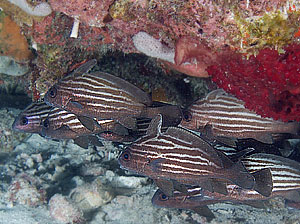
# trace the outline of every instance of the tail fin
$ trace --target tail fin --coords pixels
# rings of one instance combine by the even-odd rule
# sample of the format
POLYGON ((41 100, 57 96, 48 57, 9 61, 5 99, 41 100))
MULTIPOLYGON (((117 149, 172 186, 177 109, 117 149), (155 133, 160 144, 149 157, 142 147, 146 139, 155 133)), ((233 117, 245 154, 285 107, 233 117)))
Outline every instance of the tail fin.
POLYGON ((251 174, 254 176, 255 180, 254 190, 266 197, 268 197, 271 195, 273 188, 273 183, 272 176, 271 172, 269 168, 264 168, 264 169, 257 171, 251 174))

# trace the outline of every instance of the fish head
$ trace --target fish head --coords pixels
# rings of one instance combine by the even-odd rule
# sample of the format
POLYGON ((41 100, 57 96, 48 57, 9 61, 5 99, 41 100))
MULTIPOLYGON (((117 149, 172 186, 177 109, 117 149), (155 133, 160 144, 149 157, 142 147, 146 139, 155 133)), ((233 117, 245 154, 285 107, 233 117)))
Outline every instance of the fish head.
POLYGON ((36 133, 41 134, 43 120, 48 116, 51 109, 52 108, 43 102, 34 102, 31 104, 18 115, 13 124, 12 127, 14 130, 26 132, 31 133, 36 133))
POLYGON ((65 96, 64 96, 60 87, 58 86, 60 85, 55 84, 48 90, 44 97, 45 102, 49 105, 52 106, 63 108, 64 108, 65 103, 64 100, 65 96))
POLYGON ((174 201, 175 197, 169 197, 160 190, 158 189, 153 196, 151 201, 154 206, 161 208, 174 208, 174 201))
POLYGON ((197 120, 193 118, 193 113, 189 110, 184 110, 182 114, 182 119, 180 125, 181 127, 193 130, 196 130, 197 128, 196 121, 197 120))
POLYGON ((30 133, 40 133, 42 128, 41 124, 41 120, 36 118, 36 116, 29 116, 25 114, 21 113, 14 121, 12 126, 13 130, 25 132, 30 133))
POLYGON ((138 152, 134 151, 129 147, 127 147, 121 154, 119 157, 118 161, 121 168, 129 171, 134 172, 141 175, 146 175, 150 172, 149 171, 148 169, 150 168, 148 165, 150 161, 147 157, 147 153, 142 152, 138 152))

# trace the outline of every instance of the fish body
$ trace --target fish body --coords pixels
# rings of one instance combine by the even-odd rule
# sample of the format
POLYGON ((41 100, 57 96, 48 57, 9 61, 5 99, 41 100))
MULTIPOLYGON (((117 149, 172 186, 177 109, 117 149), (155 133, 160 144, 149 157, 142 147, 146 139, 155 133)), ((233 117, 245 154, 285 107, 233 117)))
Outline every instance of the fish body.
POLYGON ((217 151, 208 143, 201 138, 183 129, 172 127, 168 128, 166 132, 162 133, 160 132, 162 121, 161 116, 157 116, 151 123, 148 129, 146 136, 142 137, 129 146, 119 157, 119 163, 122 168, 144 175, 148 176, 153 179, 159 179, 174 180, 182 184, 199 185, 209 178, 219 178, 228 180, 245 188, 250 189, 254 188, 254 177, 248 173, 240 162, 234 163, 230 160, 222 153, 217 151))
POLYGON ((253 138, 259 141, 270 144, 273 143, 272 134, 277 133, 288 133, 297 134, 300 125, 296 122, 285 123, 280 121, 276 121, 270 118, 264 118, 257 114, 245 108, 244 102, 228 94, 223 89, 218 89, 211 92, 203 99, 197 101, 189 107, 185 115, 186 119, 181 122, 180 126, 197 131, 202 131, 209 128, 213 136, 227 137, 244 139, 245 138, 253 138))
POLYGON ((267 198, 254 190, 244 189, 234 184, 227 182, 226 186, 228 194, 224 195, 217 192, 211 192, 198 186, 186 186, 187 192, 174 191, 174 193, 171 197, 164 194, 164 192, 157 190, 152 199, 153 204, 160 207, 191 209, 201 206, 223 202, 242 203, 251 205, 251 201, 260 201, 267 200, 274 197, 279 196, 283 197, 291 201, 298 203, 300 202, 300 197, 299 193, 300 185, 300 164, 297 162, 280 156, 262 153, 257 153, 242 159, 242 161, 246 168, 251 173, 259 171, 263 169, 269 169, 272 175, 273 188, 271 193, 267 198))
MULTIPOLYGON (((48 90, 45 96, 45 102, 51 106, 58 107, 62 109, 78 115, 98 119, 96 120, 107 119, 111 119, 130 129, 136 129, 136 118, 153 118, 159 113, 164 115, 177 125, 181 120, 181 109, 177 106, 168 104, 155 106, 155 104, 147 93, 130 83, 118 77, 102 72, 87 73, 86 69, 79 68, 62 79, 48 90)), ((82 67, 90 67, 83 64, 82 67)))
POLYGON ((264 168, 269 168, 271 172, 272 176, 273 186, 272 195, 279 195, 289 191, 300 190, 300 163, 280 156, 269 154, 261 153, 257 153, 246 157, 242 159, 242 162, 248 171, 251 173, 255 172, 264 168))
POLYGON ((52 108, 47 117, 43 120, 42 125, 42 130, 41 134, 45 137, 56 139, 74 139, 80 136, 84 136, 93 134, 97 134, 104 131, 108 128, 116 123, 112 120, 104 120, 98 121, 91 119, 94 124, 91 128, 87 128, 80 120, 77 115, 68 112, 59 108, 52 108))
POLYGON ((252 201, 263 200, 267 200, 274 197, 279 196, 283 197, 291 201, 299 203, 300 201, 300 196, 298 192, 300 188, 300 164, 297 162, 280 156, 262 153, 257 153, 242 159, 242 161, 246 168, 251 173, 256 172, 262 169, 269 169, 272 175, 273 188, 271 193, 267 198, 254 190, 244 189, 234 184, 227 182, 226 186, 228 194, 224 195, 217 192, 211 192, 198 186, 187 186, 187 192, 174 191, 174 195, 170 197, 166 195, 162 191, 158 190, 152 198, 152 203, 157 206, 164 207, 190 209, 200 206, 223 202, 244 203, 248 204, 252 201))
MULTIPOLYGON (((74 114, 61 109, 49 106, 44 102, 34 102, 18 115, 13 124, 13 129, 18 131, 22 131, 30 133, 37 133, 45 137, 56 139, 74 139, 80 136, 95 134, 102 132, 109 131, 115 131, 120 125, 112 120, 97 120, 89 119, 91 124, 87 125, 88 124, 83 125, 82 123, 83 119, 74 114)), ((128 134, 126 129, 123 134, 128 134)))
POLYGON ((200 215, 206 217, 208 221, 210 221, 215 217, 214 215, 207 206, 208 205, 221 202, 223 201, 220 199, 215 199, 211 197, 205 195, 205 190, 200 187, 192 187, 190 186, 187 193, 183 193, 179 191, 175 191, 173 196, 171 197, 170 197, 166 195, 162 191, 158 189, 153 196, 151 201, 154 206, 162 208, 170 208, 185 209, 194 211, 200 215))
POLYGON ((117 77, 103 72, 87 73, 82 74, 77 72, 69 75, 62 79, 56 84, 49 89, 45 96, 46 103, 52 106, 58 107, 76 114, 99 119, 113 119, 119 122, 123 125, 129 128, 133 128, 135 125, 133 117, 140 117, 148 106, 152 105, 152 102, 148 94, 130 83, 117 77))
POLYGON ((170 197, 166 195, 162 191, 158 189, 155 193, 152 198, 152 204, 158 207, 168 208, 187 209, 193 209, 200 206, 203 206, 226 201, 221 198, 223 197, 227 197, 221 194, 209 192, 198 186, 190 186, 188 187, 188 191, 187 193, 183 193, 179 191, 174 191, 174 195, 170 197))

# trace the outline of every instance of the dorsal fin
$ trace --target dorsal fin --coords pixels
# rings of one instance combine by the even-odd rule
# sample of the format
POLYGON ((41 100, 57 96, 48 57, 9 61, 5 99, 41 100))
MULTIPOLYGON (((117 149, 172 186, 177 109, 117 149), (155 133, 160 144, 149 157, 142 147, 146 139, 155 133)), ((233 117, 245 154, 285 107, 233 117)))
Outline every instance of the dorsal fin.
POLYGON ((174 137, 178 139, 180 139, 184 141, 189 142, 195 147, 200 148, 205 151, 211 154, 214 153, 215 153, 215 157, 218 157, 218 155, 215 148, 201 137, 185 129, 176 127, 169 127, 165 133, 174 137))
POLYGON ((209 101, 209 100, 216 99, 218 95, 224 95, 227 93, 222 89, 218 89, 214 90, 210 92, 206 95, 205 99, 209 101))
POLYGON ((200 149, 199 151, 210 156, 218 166, 223 167, 223 162, 217 151, 211 144, 206 141, 201 137, 185 129, 176 127, 169 127, 165 133, 167 135, 169 135, 181 141, 186 142, 191 145, 191 147, 200 149))
POLYGON ((157 116, 153 118, 147 130, 146 135, 153 136, 157 136, 161 134, 162 120, 162 116, 163 115, 159 114, 157 116))
POLYGON ((76 77, 74 76, 79 76, 83 74, 88 72, 91 69, 97 64, 97 60, 96 59, 92 59, 81 65, 73 71, 70 75, 71 76, 76 77))
POLYGON ((134 98, 138 100, 138 102, 146 105, 149 106, 152 104, 152 101, 149 95, 150 94, 148 94, 139 88, 125 80, 122 79, 118 77, 107 73, 101 72, 94 72, 89 74, 89 75, 94 76, 98 78, 102 79, 111 84, 117 87, 121 90, 126 91, 128 95, 129 94, 134 98))

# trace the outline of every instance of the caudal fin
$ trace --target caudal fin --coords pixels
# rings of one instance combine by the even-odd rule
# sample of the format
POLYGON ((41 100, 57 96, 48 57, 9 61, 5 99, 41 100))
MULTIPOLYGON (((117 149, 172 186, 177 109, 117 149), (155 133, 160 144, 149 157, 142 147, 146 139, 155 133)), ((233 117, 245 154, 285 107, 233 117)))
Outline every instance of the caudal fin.
POLYGON ((273 183, 272 176, 271 172, 269 168, 264 168, 264 169, 257 171, 251 174, 254 176, 255 180, 254 190, 266 197, 268 197, 271 195, 273 188, 273 183))

